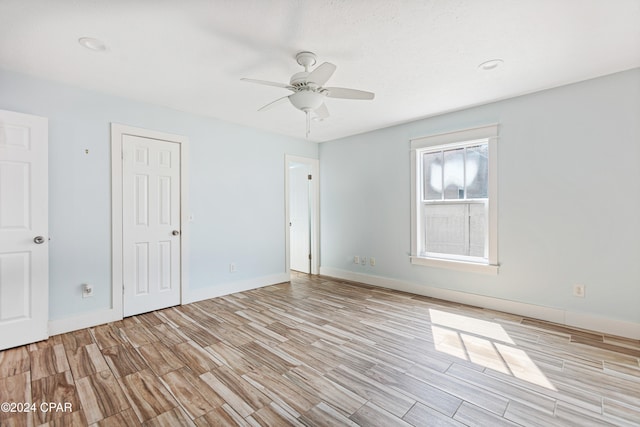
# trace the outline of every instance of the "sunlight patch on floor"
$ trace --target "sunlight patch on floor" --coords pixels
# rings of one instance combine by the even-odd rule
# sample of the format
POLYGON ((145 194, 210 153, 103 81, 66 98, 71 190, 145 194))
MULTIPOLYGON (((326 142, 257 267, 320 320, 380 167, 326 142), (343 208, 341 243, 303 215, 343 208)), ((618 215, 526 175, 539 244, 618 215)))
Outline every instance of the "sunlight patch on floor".
POLYGON ((467 316, 463 316, 434 309, 430 309, 433 337, 436 350, 476 364, 552 390, 557 390, 554 386, 524 350, 518 349, 512 339, 500 324, 467 316))
POLYGON ((456 331, 432 325, 432 329, 436 350, 437 350, 462 359, 469 360, 465 347, 462 342, 460 335, 456 331))
POLYGON ((549 389, 556 390, 556 389, 526 352, 517 348, 495 343, 496 347, 508 365, 513 376, 549 389))
POLYGON ((431 322, 440 325, 460 331, 468 332, 477 335, 511 344, 515 344, 501 325, 497 323, 446 312, 440 310, 430 309, 431 322))

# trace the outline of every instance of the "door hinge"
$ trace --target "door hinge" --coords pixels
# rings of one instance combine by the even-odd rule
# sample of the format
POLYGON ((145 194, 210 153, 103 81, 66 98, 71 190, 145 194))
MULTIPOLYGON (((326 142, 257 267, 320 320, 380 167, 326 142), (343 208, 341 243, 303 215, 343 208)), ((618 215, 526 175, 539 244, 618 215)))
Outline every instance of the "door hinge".
POLYGON ((311 254, 309 254, 308 257, 309 260, 313 259, 312 258, 311 254))
POLYGON ((312 180, 312 176, 310 173, 308 176, 308 180, 312 180))

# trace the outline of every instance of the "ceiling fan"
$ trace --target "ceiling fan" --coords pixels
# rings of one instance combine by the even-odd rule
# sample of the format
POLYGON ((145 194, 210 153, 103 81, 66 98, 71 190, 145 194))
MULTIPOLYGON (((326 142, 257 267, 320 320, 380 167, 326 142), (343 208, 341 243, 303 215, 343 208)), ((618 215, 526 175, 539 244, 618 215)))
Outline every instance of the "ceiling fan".
POLYGON ((304 51, 296 54, 296 60, 298 64, 304 67, 304 71, 296 73, 290 78, 289 84, 244 78, 240 80, 259 84, 278 87, 290 90, 292 94, 280 98, 262 107, 257 111, 264 111, 284 102, 288 99, 294 107, 306 113, 306 137, 310 135, 310 126, 311 112, 315 112, 315 117, 321 120, 329 117, 329 112, 324 102, 325 98, 334 98, 364 100, 370 100, 374 98, 374 93, 353 89, 323 86, 335 72, 337 66, 328 62, 324 62, 312 71, 308 69, 316 64, 316 56, 313 52, 304 51))

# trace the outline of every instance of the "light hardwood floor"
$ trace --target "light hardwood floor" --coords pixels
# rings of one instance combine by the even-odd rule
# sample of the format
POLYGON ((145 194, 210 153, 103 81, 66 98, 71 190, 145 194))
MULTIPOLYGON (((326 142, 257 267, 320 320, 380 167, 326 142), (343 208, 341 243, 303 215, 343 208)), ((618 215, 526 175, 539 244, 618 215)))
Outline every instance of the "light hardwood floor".
POLYGON ((118 322, 53 337, 49 340, 0 352, 0 402, 29 403, 35 412, 22 413, 0 412, 0 426, 42 425, 155 426, 250 426, 315 425, 412 426, 512 425, 539 426, 640 425, 640 342, 562 326, 424 297, 319 277, 298 275, 290 282, 128 318, 118 322), (59 408, 41 411, 42 403, 68 404, 72 412, 59 408))

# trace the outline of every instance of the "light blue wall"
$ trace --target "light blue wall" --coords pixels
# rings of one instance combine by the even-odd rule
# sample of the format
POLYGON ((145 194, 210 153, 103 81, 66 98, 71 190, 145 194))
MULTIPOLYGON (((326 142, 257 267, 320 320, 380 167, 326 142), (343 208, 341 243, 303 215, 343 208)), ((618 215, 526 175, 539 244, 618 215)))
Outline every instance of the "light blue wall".
MULTIPOLYGON (((415 283, 640 323, 640 219, 640 69, 321 144, 321 266, 397 279, 415 283), (408 258, 410 247, 409 200, 409 138, 498 122, 500 126, 499 161, 499 237, 500 275, 491 276, 410 265, 408 258), (352 255, 377 257, 376 267, 352 265, 352 255), (587 298, 571 297, 571 284, 586 284, 587 298)), ((228 123, 75 88, 0 70, 0 108, 48 117, 50 138, 50 318, 58 319, 109 307, 111 290, 110 122, 185 135, 190 139, 190 207, 196 221, 191 224, 190 271, 191 288, 202 289, 284 272, 284 154, 318 158, 318 147, 314 143, 253 130, 228 123), (93 283, 96 296, 82 300, 80 283, 93 283), (227 270, 230 262, 238 263, 239 271, 232 274, 227 270)))
POLYGON ((111 221, 110 126, 111 122, 188 136, 190 145, 190 212, 195 219, 190 228, 189 267, 190 289, 199 289, 268 276, 285 272, 284 185, 284 154, 316 158, 318 154, 318 144, 259 131, 216 120, 58 84, 7 71, 0 70, 0 108, 49 118, 50 316, 53 320, 110 307, 111 291, 111 221), (80 289, 82 283, 94 284, 94 298, 82 299, 80 289), (236 273, 228 273, 231 261, 239 265, 236 273))
POLYGON ((412 283, 640 323, 640 107, 640 68, 621 73, 321 144, 321 267, 391 278, 412 283), (499 156, 499 276, 493 276, 411 265, 409 261, 410 243, 410 162, 409 140, 416 137, 479 126, 492 123, 500 123, 499 156), (376 257, 376 267, 353 265, 353 255, 376 257), (586 284, 586 299, 572 297, 572 284, 586 284))

